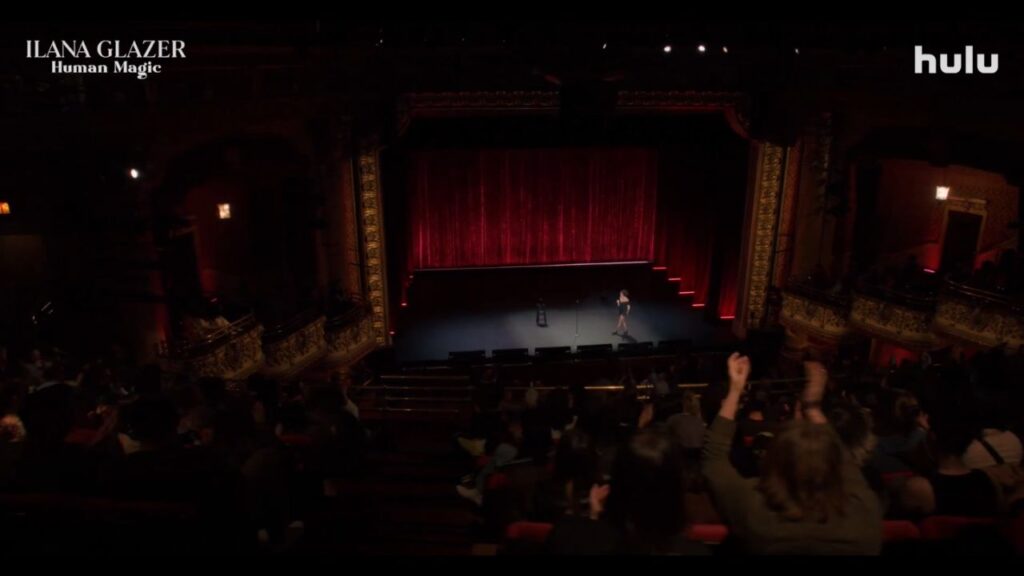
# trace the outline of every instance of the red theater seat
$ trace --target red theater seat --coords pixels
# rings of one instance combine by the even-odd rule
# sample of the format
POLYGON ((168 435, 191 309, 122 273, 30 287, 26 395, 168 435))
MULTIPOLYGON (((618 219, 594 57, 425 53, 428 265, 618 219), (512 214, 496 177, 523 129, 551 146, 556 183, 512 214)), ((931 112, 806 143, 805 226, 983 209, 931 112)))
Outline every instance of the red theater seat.
POLYGON ((553 528, 553 524, 547 523, 521 521, 510 524, 506 529, 506 539, 516 541, 526 541, 536 543, 544 543, 553 528))
POLYGON ((289 434, 285 435, 281 435, 280 440, 284 445, 294 447, 307 447, 312 445, 313 441, 310 436, 302 434, 289 434))
POLYGON ((889 543, 921 539, 921 533, 917 526, 908 521, 883 521, 883 542, 889 543))
POLYGON ((71 430, 65 438, 65 443, 73 445, 90 445, 96 437, 97 431, 92 429, 84 428, 76 428, 71 430))
POLYGON ((495 473, 488 476, 485 488, 488 490, 498 490, 504 488, 509 484, 509 480, 508 476, 502 473, 495 473))
POLYGON ((995 524, 995 519, 991 518, 944 516, 932 516, 923 520, 919 526, 922 537, 927 540, 941 540, 952 539, 962 530, 966 528, 978 526, 990 526, 995 524))
POLYGON ((729 528, 723 524, 693 524, 687 528, 686 535, 688 540, 710 544, 720 544, 729 536, 729 528))

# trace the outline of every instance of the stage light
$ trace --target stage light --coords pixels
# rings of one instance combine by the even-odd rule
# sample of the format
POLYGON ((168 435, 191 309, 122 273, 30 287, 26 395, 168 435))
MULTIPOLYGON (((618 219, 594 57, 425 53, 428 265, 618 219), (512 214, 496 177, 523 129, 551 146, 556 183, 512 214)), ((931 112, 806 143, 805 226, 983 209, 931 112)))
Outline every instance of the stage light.
POLYGON ((930 274, 935 274, 936 272, 936 270, 928 268, 923 268, 923 272, 930 274))
POLYGON ((392 330, 388 332, 390 336, 395 336, 395 332, 396 331, 392 330))
POLYGON ((222 203, 217 205, 218 215, 219 220, 226 220, 232 218, 231 205, 227 203, 222 203))
POLYGON ((702 54, 706 52, 706 46, 703 44, 699 44, 697 47, 697 51, 702 54))
POLYGON ((653 265, 652 270, 657 271, 663 271, 667 270, 667 267, 665 266, 654 266, 653 265))
POLYGON ((129 170, 129 174, 131 178, 136 180, 140 178, 141 174, 136 168, 132 168, 129 170))
POLYGON ((663 48, 664 53, 668 54, 671 53, 672 50, 672 46, 670 44, 666 44, 663 48))
POLYGON ((797 55, 801 54, 800 53, 800 49, 798 48, 794 48, 794 53, 797 55))
POLYGON ((728 54, 729 52, 729 50, 727 46, 723 46, 722 48, 722 52, 725 54, 728 54))
POLYGON ((667 281, 674 282, 681 282, 682 279, 679 277, 672 277, 667 279, 669 280, 667 281))
POLYGON ((679 291, 679 293, 678 294, 682 296, 688 296, 693 295, 696 293, 693 291, 679 291))
POLYGON ((400 305, 403 309, 404 308, 408 307, 408 303, 406 302, 401 302, 400 305))
POLYGON ((702 303, 695 303, 691 305, 694 308, 704 308, 706 304, 702 303))
POLYGON ((602 50, 606 50, 608 46, 608 43, 606 42, 602 44, 602 50))
POLYGON ((11 214, 11 210, 10 205, 8 202, 0 202, 0 215, 9 215, 11 214))
POLYGON ((948 199, 950 191, 950 186, 936 186, 936 199, 940 201, 944 201, 948 199))
POLYGON ((735 316, 733 315, 723 315, 725 316, 720 316, 720 319, 725 320, 731 320, 735 319, 735 316))

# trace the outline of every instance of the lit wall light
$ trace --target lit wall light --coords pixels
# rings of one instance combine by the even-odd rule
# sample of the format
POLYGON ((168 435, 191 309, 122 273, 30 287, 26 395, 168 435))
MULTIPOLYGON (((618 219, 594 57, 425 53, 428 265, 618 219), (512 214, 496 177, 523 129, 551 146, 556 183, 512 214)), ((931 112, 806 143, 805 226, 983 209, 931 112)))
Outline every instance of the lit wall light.
POLYGON ((217 205, 218 214, 218 218, 222 220, 232 219, 231 206, 229 203, 222 203, 217 205))
POLYGON ((137 169, 133 168, 132 167, 129 171, 129 175, 132 179, 136 180, 140 178, 141 174, 137 169))
POLYGON ((944 201, 948 199, 950 191, 950 186, 936 186, 936 199, 940 201, 944 201))
POLYGON ((11 214, 11 210, 10 205, 8 202, 0 202, 0 215, 9 215, 11 214))

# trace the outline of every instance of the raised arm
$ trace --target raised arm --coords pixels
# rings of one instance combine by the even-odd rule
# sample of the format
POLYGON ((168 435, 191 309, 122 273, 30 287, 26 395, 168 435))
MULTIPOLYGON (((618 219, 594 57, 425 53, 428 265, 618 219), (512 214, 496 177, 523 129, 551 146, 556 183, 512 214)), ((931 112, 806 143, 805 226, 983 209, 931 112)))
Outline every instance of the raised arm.
POLYGON ((706 432, 702 469, 715 499, 716 506, 721 514, 731 522, 740 517, 752 494, 752 486, 738 472, 731 463, 729 458, 732 442, 736 429, 735 419, 741 395, 746 386, 750 371, 750 359, 735 352, 728 358, 729 389, 716 418, 706 432))

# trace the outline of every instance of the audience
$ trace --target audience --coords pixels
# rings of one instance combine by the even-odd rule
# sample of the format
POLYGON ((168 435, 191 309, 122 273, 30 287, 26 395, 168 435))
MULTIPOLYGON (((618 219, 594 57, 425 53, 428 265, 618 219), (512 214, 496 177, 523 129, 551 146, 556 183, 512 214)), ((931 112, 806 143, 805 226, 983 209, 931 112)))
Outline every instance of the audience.
MULTIPOLYGON (((473 422, 458 444, 481 460, 458 490, 494 535, 514 521, 550 522, 554 527, 545 549, 555 554, 707 554, 709 549, 686 538, 688 525, 724 523, 731 538, 715 550, 764 554, 877 554, 881 549, 881 518, 921 519, 934 514, 996 519, 1019 512, 1024 490, 1018 406, 1023 396, 1010 384, 1024 369, 1015 357, 996 351, 955 361, 938 352, 922 363, 905 362, 883 379, 851 386, 829 380, 823 365, 807 362, 803 393, 760 387, 748 390, 751 360, 735 353, 726 363, 728 386, 678 390, 694 373, 713 380, 707 361, 696 357, 648 370, 651 376, 638 386, 626 369, 621 393, 587 390, 577 381, 559 387, 523 377, 516 394, 516 380, 489 370, 475 380, 473 422)), ((325 481, 365 475, 371 442, 345 373, 336 373, 322 386, 254 377, 240 384, 213 378, 168 377, 154 366, 133 367, 116 351, 75 364, 69 356, 34 349, 25 363, 15 362, 0 348, 0 490, 111 498, 123 502, 168 502, 188 507, 209 528, 202 537, 226 546, 259 546, 276 552, 288 548, 290 525, 313 522, 324 505, 325 481)))
POLYGON ((709 429, 705 447, 704 471, 716 504, 726 523, 749 552, 761 554, 876 554, 880 552, 882 510, 875 493, 869 488, 852 456, 845 452, 839 438, 820 409, 827 380, 827 373, 821 364, 808 363, 806 367, 808 383, 801 401, 804 418, 789 422, 778 434, 767 453, 760 479, 744 479, 729 461, 729 451, 736 428, 736 417, 750 371, 749 359, 734 353, 729 360, 729 393, 723 401, 719 414, 709 429))

